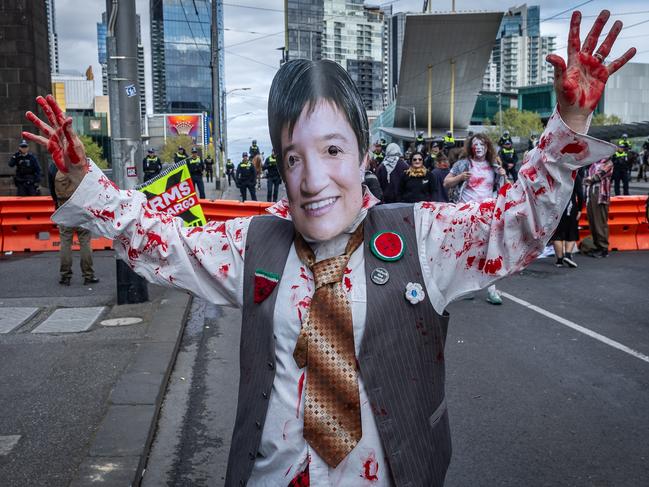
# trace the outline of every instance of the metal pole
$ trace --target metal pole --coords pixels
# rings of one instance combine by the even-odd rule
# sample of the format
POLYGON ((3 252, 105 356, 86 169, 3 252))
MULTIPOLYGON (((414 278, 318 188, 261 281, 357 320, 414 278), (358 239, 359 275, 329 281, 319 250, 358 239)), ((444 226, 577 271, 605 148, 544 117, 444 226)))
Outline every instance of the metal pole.
POLYGON ((499 113, 498 111, 499 119, 499 124, 500 134, 502 135, 503 130, 502 125, 502 94, 503 93, 499 92, 499 113))
MULTIPOLYGON (((109 22, 107 35, 110 117, 111 115, 112 157, 113 179, 121 189, 132 189, 143 179, 140 103, 137 68, 137 53, 135 0, 107 0, 106 5, 109 22)), ((141 303, 148 300, 148 290, 146 281, 133 272, 123 260, 117 259, 117 304, 141 303)))
POLYGON ((222 141, 223 139, 221 121, 221 96, 219 72, 219 55, 221 47, 219 44, 219 38, 217 29, 218 23, 218 17, 217 0, 211 0, 211 63, 212 85, 212 109, 213 131, 212 135, 214 143, 216 172, 215 185, 215 190, 220 190, 220 169, 223 162, 222 141))
POLYGON ((454 115, 455 93, 455 60, 451 60, 451 88, 450 111, 450 131, 453 132, 454 130, 454 115))
POLYGON ((417 135, 416 114, 415 107, 413 105, 412 109, 413 121, 413 132, 415 139, 417 135))
POLYGON ((428 66, 428 104, 427 108, 428 128, 427 126, 428 132, 428 138, 432 137, 432 66, 430 63, 428 66))
POLYGON ((286 63, 289 59, 289 36, 288 13, 288 0, 284 0, 284 19, 285 37, 284 41, 285 61, 286 63))
POLYGON ((221 110, 223 123, 222 130, 222 142, 224 165, 227 161, 228 153, 227 116, 227 95, 224 89, 222 93, 222 97, 221 110))

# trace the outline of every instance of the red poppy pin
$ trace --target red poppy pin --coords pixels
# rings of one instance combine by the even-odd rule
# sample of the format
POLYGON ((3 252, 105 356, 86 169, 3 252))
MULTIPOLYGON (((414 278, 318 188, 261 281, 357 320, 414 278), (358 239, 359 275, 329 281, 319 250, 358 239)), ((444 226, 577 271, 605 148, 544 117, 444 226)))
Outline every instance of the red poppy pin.
POLYGON ((390 231, 385 231, 383 232, 378 232, 370 239, 370 248, 373 254, 378 258, 384 261, 392 262, 401 259, 405 250, 405 243, 400 234, 390 231))
POLYGON ((258 304, 264 301, 272 292, 280 279, 280 275, 260 269, 255 270, 254 283, 254 303, 258 304))

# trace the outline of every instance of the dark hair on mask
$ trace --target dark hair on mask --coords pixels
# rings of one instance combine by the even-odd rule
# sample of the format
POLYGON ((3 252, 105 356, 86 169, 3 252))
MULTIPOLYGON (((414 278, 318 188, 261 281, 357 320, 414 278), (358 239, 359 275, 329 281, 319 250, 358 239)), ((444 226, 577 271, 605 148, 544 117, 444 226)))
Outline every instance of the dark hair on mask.
POLYGON ((362 161, 369 149, 369 126, 366 111, 361 97, 354 83, 347 72, 338 64, 331 60, 312 61, 304 59, 295 59, 284 64, 275 75, 270 90, 268 104, 268 117, 271 142, 281 162, 279 169, 283 174, 284 168, 284 154, 281 138, 282 130, 286 127, 291 138, 296 123, 304 108, 308 106, 308 114, 314 111, 319 101, 329 101, 344 115, 356 136, 359 153, 359 161, 362 161))
POLYGON ((485 158, 489 163, 493 165, 496 161, 496 157, 497 153, 492 142, 488 136, 482 133, 479 133, 467 138, 465 141, 462 152, 461 158, 470 158, 474 156, 473 151, 472 145, 474 140, 477 139, 481 140, 486 146, 486 151, 485 158))

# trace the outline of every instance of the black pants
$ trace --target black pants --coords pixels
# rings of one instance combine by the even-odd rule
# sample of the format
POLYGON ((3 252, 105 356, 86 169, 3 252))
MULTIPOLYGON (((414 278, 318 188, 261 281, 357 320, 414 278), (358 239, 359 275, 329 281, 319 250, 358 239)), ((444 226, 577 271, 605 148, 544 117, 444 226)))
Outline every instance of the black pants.
POLYGON ((277 179, 267 178, 267 202, 276 202, 278 199, 279 187, 281 180, 277 179))
POLYGON ((17 191, 17 196, 39 196, 40 192, 37 184, 29 183, 16 183, 17 191))
POLYGON ((620 182, 622 182, 623 190, 623 195, 629 195, 629 172, 626 168, 620 167, 614 167, 612 178, 614 185, 614 191, 616 196, 620 196, 620 182))
POLYGON ((514 182, 516 182, 518 177, 518 171, 516 167, 516 165, 515 165, 510 169, 506 169, 506 174, 508 179, 510 179, 514 182))
POLYGON ((213 182, 213 171, 211 168, 207 168, 206 171, 206 176, 207 182, 213 182))
POLYGON ((205 199, 205 194, 204 183, 202 177, 192 177, 192 180, 196 189, 197 189, 199 194, 199 198, 204 199, 205 199))
POLYGON ((240 185, 240 189, 242 201, 246 201, 246 191, 247 189, 250 193, 250 199, 254 201, 257 201, 256 190, 254 182, 253 184, 247 185, 240 185))
POLYGON ((228 186, 231 186, 231 183, 234 178, 232 173, 230 172, 228 172, 227 175, 228 182, 228 186))

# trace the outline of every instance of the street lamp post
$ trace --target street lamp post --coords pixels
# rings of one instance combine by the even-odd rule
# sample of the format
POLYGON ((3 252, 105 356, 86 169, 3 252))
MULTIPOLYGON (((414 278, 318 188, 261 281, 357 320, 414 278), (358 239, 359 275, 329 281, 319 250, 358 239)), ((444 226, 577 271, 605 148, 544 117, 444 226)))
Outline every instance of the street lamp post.
POLYGON ((226 160, 228 156, 227 128, 227 121, 232 119, 226 119, 227 113, 227 96, 237 91, 247 91, 252 89, 249 87, 243 87, 241 88, 235 88, 228 91, 224 90, 222 95, 223 102, 222 107, 223 113, 222 118, 225 123, 222 128, 221 137, 221 143, 226 160))
POLYGON ((400 106, 398 105, 394 108, 401 109, 407 111, 412 115, 412 119, 413 123, 412 125, 413 129, 413 134, 416 139, 417 135, 416 116, 415 106, 410 107, 400 106))

